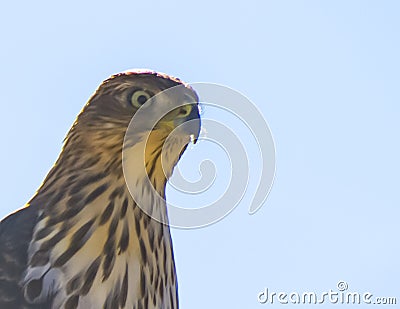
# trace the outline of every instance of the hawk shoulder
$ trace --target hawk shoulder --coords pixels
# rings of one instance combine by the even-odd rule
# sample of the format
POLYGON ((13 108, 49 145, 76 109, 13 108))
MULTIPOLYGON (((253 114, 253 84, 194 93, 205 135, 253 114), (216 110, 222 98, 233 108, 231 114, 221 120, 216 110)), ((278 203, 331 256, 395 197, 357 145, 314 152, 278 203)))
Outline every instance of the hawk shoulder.
POLYGON ((33 230, 38 216, 37 208, 33 206, 23 208, 16 212, 11 214, 2 220, 0 224, 0 308, 4 309, 11 308, 15 309, 30 308, 45 308, 49 305, 44 304, 38 305, 33 305, 26 303, 20 283, 27 264, 27 257, 28 247, 33 235, 33 230))

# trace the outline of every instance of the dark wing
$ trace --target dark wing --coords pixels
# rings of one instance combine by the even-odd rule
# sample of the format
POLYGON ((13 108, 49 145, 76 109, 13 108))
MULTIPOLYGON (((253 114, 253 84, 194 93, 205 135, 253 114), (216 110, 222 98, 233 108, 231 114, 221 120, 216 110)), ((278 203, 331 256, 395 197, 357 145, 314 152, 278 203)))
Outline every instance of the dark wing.
POLYGON ((22 276, 27 265, 27 252, 29 244, 33 235, 33 229, 36 222, 38 213, 36 207, 31 206, 22 209, 10 215, 1 221, 0 226, 0 308, 5 309, 11 308, 15 309, 28 308, 45 308, 49 305, 31 305, 25 302, 22 289, 20 283, 22 276))

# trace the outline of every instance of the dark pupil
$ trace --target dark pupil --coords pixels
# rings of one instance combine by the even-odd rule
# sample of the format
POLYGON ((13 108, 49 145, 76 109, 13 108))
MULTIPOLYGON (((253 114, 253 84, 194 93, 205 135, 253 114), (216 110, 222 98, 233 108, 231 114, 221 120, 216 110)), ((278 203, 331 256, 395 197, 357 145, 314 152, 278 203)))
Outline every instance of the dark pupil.
POLYGON ((147 101, 147 97, 144 95, 140 95, 137 99, 137 100, 139 104, 143 104, 147 101))

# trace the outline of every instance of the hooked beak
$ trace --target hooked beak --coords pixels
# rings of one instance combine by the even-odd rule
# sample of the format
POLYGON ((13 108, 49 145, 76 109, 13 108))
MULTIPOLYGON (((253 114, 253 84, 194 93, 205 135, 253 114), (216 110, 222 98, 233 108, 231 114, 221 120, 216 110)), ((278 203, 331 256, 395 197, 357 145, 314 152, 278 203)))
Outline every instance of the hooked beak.
POLYGON ((176 129, 179 134, 190 136, 191 140, 194 144, 196 143, 200 132, 201 122, 198 105, 196 104, 186 104, 172 110, 164 117, 160 120, 159 124, 164 127, 168 127, 171 131, 176 129))

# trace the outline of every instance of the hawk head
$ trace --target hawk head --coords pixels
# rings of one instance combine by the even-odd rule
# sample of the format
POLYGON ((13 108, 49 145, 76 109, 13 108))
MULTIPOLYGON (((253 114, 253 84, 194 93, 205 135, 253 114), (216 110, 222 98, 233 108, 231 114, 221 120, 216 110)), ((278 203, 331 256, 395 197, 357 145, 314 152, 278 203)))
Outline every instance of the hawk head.
POLYGON ((133 196, 138 183, 143 183, 152 187, 160 196, 164 196, 165 183, 172 173, 174 167, 190 141, 196 142, 200 129, 200 119, 197 94, 190 86, 176 78, 163 74, 151 71, 138 70, 126 72, 114 75, 102 83, 88 102, 81 112, 67 137, 64 149, 65 154, 70 152, 69 145, 73 146, 72 152, 76 152, 78 147, 87 156, 103 161, 108 169, 116 168, 119 173, 119 168, 123 166, 128 186, 133 196), (121 165, 121 154, 125 159, 121 165))

